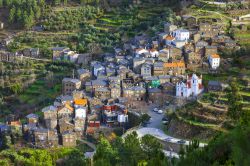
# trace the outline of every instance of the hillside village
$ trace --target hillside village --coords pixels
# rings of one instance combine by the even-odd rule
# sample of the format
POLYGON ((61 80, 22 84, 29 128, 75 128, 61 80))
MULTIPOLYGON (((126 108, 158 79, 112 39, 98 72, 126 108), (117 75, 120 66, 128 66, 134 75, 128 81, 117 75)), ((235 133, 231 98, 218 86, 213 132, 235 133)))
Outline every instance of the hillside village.
MULTIPOLYGON (((3 115, 0 116, 0 147, 10 142, 15 149, 29 148, 36 149, 71 148, 79 148, 84 144, 83 150, 85 158, 90 159, 92 165, 98 150, 98 145, 104 137, 111 142, 110 146, 117 146, 116 137, 124 141, 133 131, 137 134, 136 138, 141 139, 148 134, 160 142, 162 154, 169 159, 184 159, 187 155, 190 147, 201 148, 205 147, 218 135, 230 132, 236 125, 235 120, 243 124, 245 119, 231 118, 238 116, 247 116, 247 113, 239 115, 228 115, 235 98, 238 102, 234 109, 248 111, 250 104, 250 81, 248 49, 248 36, 242 37, 249 32, 249 14, 245 13, 248 9, 244 5, 241 15, 232 17, 234 10, 234 3, 229 2, 193 1, 181 1, 182 11, 173 13, 169 12, 157 14, 151 11, 150 19, 157 15, 156 20, 151 23, 138 25, 141 29, 153 25, 143 31, 136 31, 129 36, 115 33, 118 31, 127 31, 131 33, 132 29, 137 27, 132 22, 130 28, 124 30, 124 24, 118 25, 116 30, 111 20, 106 27, 108 18, 117 19, 109 14, 103 15, 102 11, 88 6, 80 10, 89 14, 95 14, 96 19, 83 20, 93 25, 81 25, 78 36, 66 37, 57 33, 67 34, 74 33, 74 28, 66 32, 63 26, 57 26, 56 37, 47 47, 39 47, 41 37, 51 38, 56 23, 60 24, 60 20, 47 26, 49 15, 44 16, 43 25, 38 24, 29 28, 30 32, 14 32, 0 42, 0 91, 0 104, 3 115), (231 7, 232 11, 227 11, 228 17, 216 12, 212 13, 214 7, 225 9, 231 7), (120 36, 111 43, 109 34, 120 36), (34 33, 33 37, 38 39, 33 44, 28 33, 34 33), (91 41, 86 48, 79 47, 91 41), (35 47, 29 47, 30 42, 35 47), (229 95, 235 95, 232 100, 229 95), (201 8, 193 13, 197 7, 201 8), (215 19, 214 15, 221 15, 215 19)), ((78 8, 75 2, 70 2, 70 6, 55 8, 60 11, 78 8)), ((130 8, 127 12, 138 12, 137 19, 141 19, 143 10, 130 8)), ((62 165, 68 158, 61 159, 57 157, 56 162, 62 165)), ((133 1, 133 5, 143 5, 143 1, 133 1)), ((4 29, 6 25, 0 21, 0 29, 4 29)), ((247 3, 240 1, 236 5, 247 3)), ((105 0, 102 5, 107 6, 105 0)))
MULTIPOLYGON (((137 112, 141 114, 146 113, 147 108, 142 105, 155 104, 160 108, 168 104, 167 100, 179 107, 186 103, 195 100, 204 93, 211 90, 223 90, 228 86, 226 82, 219 82, 216 80, 209 80, 207 88, 203 84, 203 80, 202 75, 195 72, 204 73, 219 73, 221 63, 226 63, 226 60, 221 58, 218 50, 225 48, 236 49, 241 48, 236 42, 224 33, 223 28, 204 22, 198 22, 192 17, 185 16, 182 23, 183 27, 169 23, 164 24, 164 32, 160 32, 157 36, 151 38, 146 35, 137 36, 120 48, 114 48, 114 54, 109 53, 104 54, 101 61, 96 61, 88 54, 79 54, 65 47, 58 47, 52 48, 53 54, 53 61, 69 61, 73 63, 89 66, 88 68, 80 68, 72 72, 72 77, 62 79, 62 95, 56 98, 54 104, 46 107, 41 110, 43 114, 42 118, 32 113, 26 116, 27 120, 27 124, 22 124, 19 120, 14 118, 7 121, 5 125, 1 125, 1 132, 10 130, 12 125, 22 133, 28 141, 38 147, 51 146, 76 146, 76 139, 81 139, 87 134, 93 134, 95 130, 101 127, 117 127, 130 122, 128 112, 137 112)), ((12 55, 17 57, 20 55, 2 54, 1 61, 11 59, 12 55)), ((36 58, 38 50, 32 49, 28 56, 36 58)), ((24 52, 20 57, 27 56, 24 52)))

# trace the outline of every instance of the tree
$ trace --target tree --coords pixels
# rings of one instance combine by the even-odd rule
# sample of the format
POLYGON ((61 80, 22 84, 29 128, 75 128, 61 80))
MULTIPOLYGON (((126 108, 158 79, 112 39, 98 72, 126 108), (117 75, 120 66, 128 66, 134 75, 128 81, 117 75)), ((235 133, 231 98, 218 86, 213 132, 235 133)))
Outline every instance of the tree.
POLYGON ((151 117, 149 115, 145 113, 145 115, 144 113, 141 117, 141 122, 144 123, 148 122, 149 121, 151 117))
POLYGON ((236 121, 239 120, 242 114, 242 106, 241 101, 242 103, 242 97, 239 92, 239 88, 236 82, 234 81, 232 82, 231 82, 230 86, 231 88, 228 94, 228 115, 231 119, 236 121))
POLYGON ((18 7, 16 14, 16 19, 18 22, 22 22, 22 10, 19 8, 18 7))
POLYGON ((3 0, 0 0, 0 7, 3 7, 3 0))
POLYGON ((125 165, 132 166, 137 165, 137 163, 145 158, 145 154, 144 154, 142 149, 140 145, 140 141, 139 141, 137 133, 134 130, 134 132, 126 136, 124 143, 124 149, 123 151, 124 155, 123 160, 127 161, 126 162, 125 165))
POLYGON ((97 147, 96 152, 94 156, 95 161, 95 165, 98 165, 96 164, 101 162, 99 161, 104 161, 104 163, 115 163, 116 161, 116 159, 117 151, 113 149, 113 148, 107 139, 106 139, 102 136, 101 135, 100 140, 97 147))
POLYGON ((0 62, 0 75, 3 75, 5 72, 5 67, 3 63, 4 62, 0 62))
POLYGON ((192 140, 188 146, 186 146, 186 151, 184 152, 189 153, 190 153, 199 148, 199 141, 195 139, 196 140, 192 140))
POLYGON ((150 135, 146 135, 142 137, 141 141, 141 145, 142 149, 146 154, 148 159, 151 159, 156 157, 160 155, 162 155, 162 146, 161 144, 157 139, 150 135))
POLYGON ((9 22, 12 23, 15 21, 15 17, 16 9, 17 8, 13 7, 10 9, 9 16, 9 22))
POLYGON ((1 134, 1 140, 3 141, 0 141, 1 143, 1 147, 0 148, 1 150, 6 149, 8 149, 11 145, 11 140, 10 136, 4 135, 6 134, 1 134))
POLYGON ((65 161, 64 165, 71 166, 79 165, 83 166, 86 165, 86 161, 84 157, 84 154, 80 151, 78 149, 74 149, 67 157, 66 161, 65 161))
POLYGON ((14 84, 10 86, 11 91, 16 94, 20 93, 22 90, 21 84, 19 83, 14 83, 14 84))

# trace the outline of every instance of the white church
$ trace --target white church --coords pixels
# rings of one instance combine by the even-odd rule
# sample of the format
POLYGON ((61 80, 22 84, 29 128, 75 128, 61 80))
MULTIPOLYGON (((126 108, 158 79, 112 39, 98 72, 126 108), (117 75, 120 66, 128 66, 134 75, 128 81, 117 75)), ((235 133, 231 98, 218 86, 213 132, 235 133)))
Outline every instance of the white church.
POLYGON ((197 96, 201 93, 202 93, 204 89, 202 83, 202 74, 199 78, 196 74, 192 74, 192 76, 187 76, 187 78, 186 82, 180 82, 176 84, 176 96, 179 97, 184 97, 197 96))

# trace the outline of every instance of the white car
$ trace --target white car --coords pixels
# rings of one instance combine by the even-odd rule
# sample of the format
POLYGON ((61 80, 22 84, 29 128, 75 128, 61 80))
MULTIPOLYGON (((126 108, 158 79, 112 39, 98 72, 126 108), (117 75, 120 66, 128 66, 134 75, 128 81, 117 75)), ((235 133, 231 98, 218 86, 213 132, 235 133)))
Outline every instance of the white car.
POLYGON ((161 114, 164 112, 162 110, 158 110, 158 113, 161 114))

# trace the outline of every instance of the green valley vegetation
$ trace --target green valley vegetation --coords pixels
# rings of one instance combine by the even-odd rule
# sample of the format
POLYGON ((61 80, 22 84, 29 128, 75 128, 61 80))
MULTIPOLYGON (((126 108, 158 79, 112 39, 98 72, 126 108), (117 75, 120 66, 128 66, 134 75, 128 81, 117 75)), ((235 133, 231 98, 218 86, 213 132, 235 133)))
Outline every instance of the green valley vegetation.
MULTIPOLYGON (((94 157, 93 161, 95 166, 105 166, 114 165, 125 166, 148 165, 154 165, 165 166, 169 165, 169 162, 162 151, 162 145, 154 137, 147 135, 139 139, 135 132, 126 137, 124 140, 119 137, 112 142, 110 142, 102 136, 100 137, 94 157)), ((65 165, 69 166, 82 165, 80 166, 88 165, 90 161, 84 157, 83 151, 81 151, 77 148, 55 148, 43 150, 41 149, 32 149, 24 148, 26 149, 16 150, 12 148, 0 152, 0 157, 1 159, 0 164, 3 165, 30 165, 32 166, 37 165, 44 165, 48 166, 59 165, 65 165)))
POLYGON ((209 143, 204 149, 195 148, 187 153, 183 153, 179 161, 179 165, 185 166, 194 165, 202 165, 206 166, 215 165, 229 165, 246 166, 250 164, 250 145, 249 141, 250 129, 250 110, 243 110, 241 102, 242 98, 239 92, 239 88, 236 82, 233 81, 230 86, 231 87, 228 93, 229 108, 228 111, 228 117, 232 119, 232 122, 235 127, 230 131, 225 133, 225 132, 221 133, 214 138, 209 143))
POLYGON ((82 152, 75 148, 53 148, 48 150, 38 149, 34 150, 34 149, 25 148, 20 150, 12 149, 4 150, 0 152, 0 156, 1 160, 0 161, 0 165, 5 166, 13 165, 18 165, 29 166, 27 165, 33 166, 37 165, 42 166, 51 166, 55 165, 58 161, 58 159, 62 159, 63 164, 68 165, 75 164, 77 163, 81 165, 86 165, 87 162, 85 161, 83 152, 82 152))
POLYGON ((19 116, 22 115, 26 115, 30 111, 34 111, 38 110, 49 103, 53 102, 53 101, 61 92, 61 80, 67 76, 71 76, 72 72, 75 67, 74 65, 68 62, 44 62, 30 61, 24 60, 22 61, 18 61, 11 63, 4 62, 0 62, 0 100, 0 105, 1 109, 0 118, 1 120, 9 114, 13 113, 19 116))
POLYGON ((83 52, 88 52, 93 53, 93 50, 98 50, 98 53, 105 51, 111 51, 113 47, 121 45, 122 42, 128 41, 130 37, 146 33, 152 36, 156 33, 163 30, 162 24, 167 21, 172 22, 176 21, 177 18, 172 10, 166 5, 158 4, 154 4, 154 8, 151 7, 152 3, 148 2, 142 5, 120 8, 121 7, 114 8, 110 11, 106 11, 102 6, 96 5, 98 6, 91 5, 93 3, 88 3, 89 5, 79 5, 61 7, 63 6, 51 6, 47 4, 44 12, 38 20, 36 20, 36 25, 42 26, 43 31, 34 32, 34 31, 21 32, 15 39, 13 43, 8 46, 10 51, 14 51, 21 50, 28 47, 37 47, 43 49, 55 46, 65 46, 82 53, 83 52))
POLYGON ((45 5, 45 1, 43 0, 39 1, 35 0, 2 0, 2 4, 1 5, 8 8, 9 10, 9 15, 8 19, 10 23, 15 23, 21 27, 28 29, 31 28, 34 24, 36 22, 34 21, 39 19, 44 9, 45 5))

